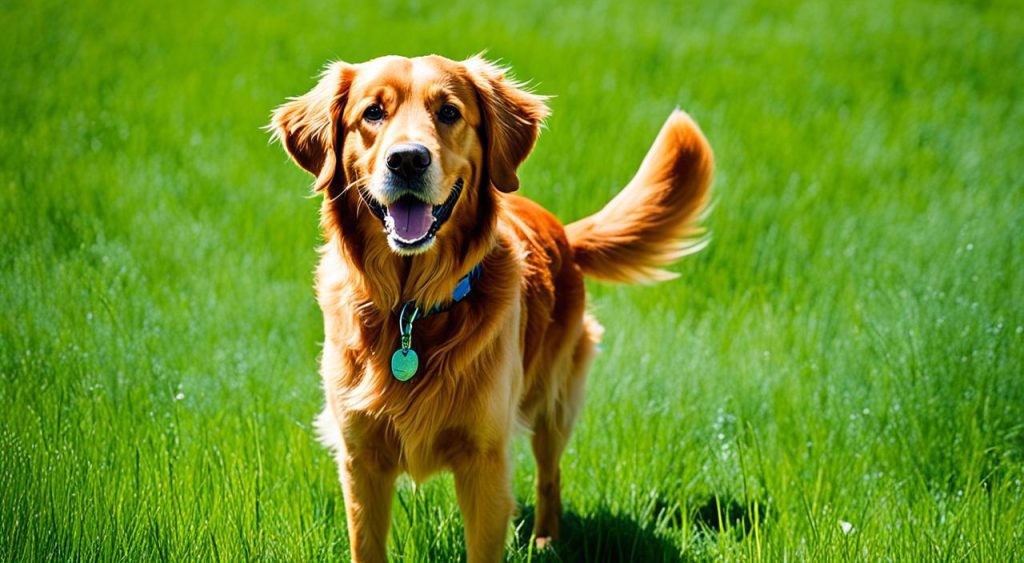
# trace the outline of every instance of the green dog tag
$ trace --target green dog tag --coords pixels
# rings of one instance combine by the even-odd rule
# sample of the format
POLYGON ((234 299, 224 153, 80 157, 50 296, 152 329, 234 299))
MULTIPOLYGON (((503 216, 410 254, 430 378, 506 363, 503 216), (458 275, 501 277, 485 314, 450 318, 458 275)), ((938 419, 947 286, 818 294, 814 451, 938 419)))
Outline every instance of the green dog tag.
POLYGON ((394 377, 400 381, 407 381, 414 376, 418 368, 418 358, 417 354, 414 350, 400 348, 394 352, 391 361, 391 369, 394 377))

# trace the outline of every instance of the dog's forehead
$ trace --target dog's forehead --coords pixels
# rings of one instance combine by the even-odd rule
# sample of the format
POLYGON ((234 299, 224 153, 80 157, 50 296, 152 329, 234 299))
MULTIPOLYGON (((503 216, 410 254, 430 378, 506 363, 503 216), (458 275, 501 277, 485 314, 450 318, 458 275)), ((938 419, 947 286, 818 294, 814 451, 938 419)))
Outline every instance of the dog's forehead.
POLYGON ((462 97, 471 94, 471 86, 465 75, 465 69, 460 63, 435 55, 413 58, 396 56, 381 57, 359 65, 359 70, 350 88, 356 96, 369 96, 382 89, 390 90, 393 94, 402 99, 425 94, 432 94, 443 91, 462 97))

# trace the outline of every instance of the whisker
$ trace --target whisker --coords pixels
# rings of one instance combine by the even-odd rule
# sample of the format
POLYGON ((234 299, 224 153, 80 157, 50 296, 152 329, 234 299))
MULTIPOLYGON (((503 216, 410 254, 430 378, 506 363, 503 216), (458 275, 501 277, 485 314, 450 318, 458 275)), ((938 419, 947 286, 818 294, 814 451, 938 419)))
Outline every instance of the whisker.
POLYGON ((371 178, 370 176, 364 176, 350 183, 340 190, 338 194, 330 199, 331 204, 343 195, 353 187, 363 187, 359 184, 364 184, 369 182, 371 178))

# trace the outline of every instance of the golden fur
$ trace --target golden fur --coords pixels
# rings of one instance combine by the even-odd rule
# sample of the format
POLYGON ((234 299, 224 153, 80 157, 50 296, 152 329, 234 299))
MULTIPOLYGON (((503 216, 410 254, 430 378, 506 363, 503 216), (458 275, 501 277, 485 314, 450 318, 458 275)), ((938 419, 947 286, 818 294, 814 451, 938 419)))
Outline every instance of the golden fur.
POLYGON ((601 212, 565 227, 536 203, 510 193, 520 187, 516 169, 531 151, 548 110, 544 98, 528 92, 496 66, 478 57, 458 62, 433 56, 417 58, 384 57, 361 64, 332 63, 312 90, 275 110, 271 127, 295 161, 315 176, 315 189, 323 194, 321 221, 325 242, 316 276, 317 296, 324 315, 325 337, 321 369, 327 405, 317 422, 325 443, 335 449, 345 499, 352 556, 355 561, 385 561, 394 481, 404 471, 419 481, 440 470, 452 470, 465 526, 469 561, 499 561, 515 504, 510 489, 509 443, 517 426, 529 430, 538 470, 535 532, 540 544, 557 538, 561 507, 558 463, 582 404, 586 374, 603 329, 585 310, 584 274, 607 280, 636 282, 670 277, 661 267, 699 248, 696 223, 707 202, 713 161, 710 148, 694 121, 678 110, 670 116, 634 179, 601 212), (380 184, 385 150, 400 142, 422 143, 433 155, 427 196, 435 206, 446 200, 459 177, 466 183, 452 215, 425 248, 407 253, 395 251, 359 190, 383 204, 388 196, 380 184), (479 262, 483 270, 468 297, 448 310, 416 321, 413 344, 422 360, 418 374, 406 383, 392 377, 389 361, 399 342, 397 310, 410 299, 425 309, 450 302, 455 283, 479 262), (455 105, 462 118, 450 125, 437 118, 442 104, 455 105), (385 118, 371 123, 364 113, 372 103, 383 107, 385 118))

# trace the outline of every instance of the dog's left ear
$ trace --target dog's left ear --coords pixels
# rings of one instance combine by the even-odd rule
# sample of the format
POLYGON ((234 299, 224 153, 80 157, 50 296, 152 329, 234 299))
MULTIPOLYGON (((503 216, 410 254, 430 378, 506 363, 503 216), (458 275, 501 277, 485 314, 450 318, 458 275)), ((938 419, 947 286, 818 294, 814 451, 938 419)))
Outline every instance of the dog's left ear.
POLYGON ((545 102, 547 97, 534 94, 525 90, 523 85, 507 77, 506 70, 478 56, 474 56, 463 63, 478 93, 483 115, 483 129, 486 146, 486 165, 492 185, 504 192, 513 192, 519 188, 518 167, 527 157, 535 145, 542 122, 551 112, 545 102))
POLYGON ((316 177, 315 191, 325 190, 333 178, 337 162, 336 150, 340 142, 341 115, 344 109, 354 71, 353 66, 343 62, 334 62, 325 69, 317 85, 306 94, 292 99, 274 111, 271 123, 268 127, 272 132, 274 138, 281 141, 289 155, 303 168, 316 177))

